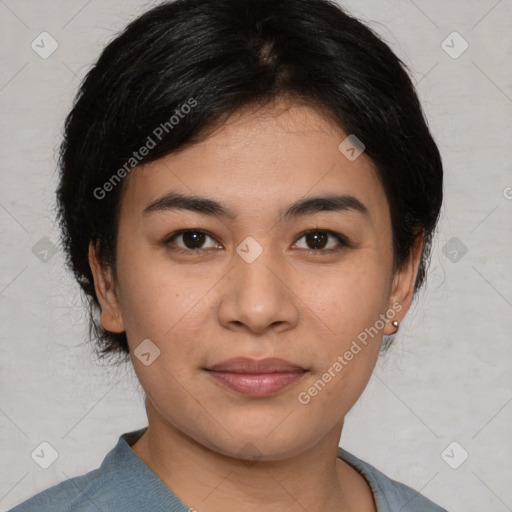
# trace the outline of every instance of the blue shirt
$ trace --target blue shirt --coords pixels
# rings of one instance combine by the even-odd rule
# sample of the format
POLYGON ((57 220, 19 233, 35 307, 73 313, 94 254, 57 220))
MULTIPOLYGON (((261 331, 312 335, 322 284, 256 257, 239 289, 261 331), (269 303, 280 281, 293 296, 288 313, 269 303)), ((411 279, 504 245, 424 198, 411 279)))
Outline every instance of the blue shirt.
MULTIPOLYGON (((190 512, 190 510, 137 455, 130 447, 145 432, 146 428, 122 434, 114 448, 106 455, 100 467, 81 476, 71 478, 39 493, 14 508, 10 512, 162 512, 190 512)), ((373 492, 378 512, 448 512, 408 486, 389 478, 372 466, 339 447, 337 456, 354 467, 368 482, 373 492)))

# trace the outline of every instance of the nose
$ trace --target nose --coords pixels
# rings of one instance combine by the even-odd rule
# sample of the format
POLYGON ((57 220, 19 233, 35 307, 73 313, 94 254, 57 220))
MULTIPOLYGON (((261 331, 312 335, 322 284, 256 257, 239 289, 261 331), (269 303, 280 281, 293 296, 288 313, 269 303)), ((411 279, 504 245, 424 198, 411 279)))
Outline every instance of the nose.
POLYGON ((255 334, 263 334, 271 330, 279 332, 292 328, 296 325, 299 317, 299 300, 296 289, 294 292, 294 281, 291 267, 286 268, 286 263, 278 258, 273 250, 263 250, 262 254, 255 261, 249 262, 236 255, 234 259, 234 266, 223 281, 223 285, 218 309, 219 321, 224 327, 233 330, 247 330, 255 334))

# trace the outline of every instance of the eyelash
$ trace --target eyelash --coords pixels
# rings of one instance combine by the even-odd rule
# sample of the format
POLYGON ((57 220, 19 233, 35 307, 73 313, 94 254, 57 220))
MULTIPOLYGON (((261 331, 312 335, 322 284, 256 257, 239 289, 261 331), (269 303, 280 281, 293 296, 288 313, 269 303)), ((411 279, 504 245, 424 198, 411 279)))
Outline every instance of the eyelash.
MULTIPOLYGON (((325 234, 334 238, 340 243, 336 248, 326 249, 304 249, 303 251, 307 254, 311 254, 318 255, 324 253, 331 254, 339 251, 346 247, 352 247, 347 238, 336 232, 330 230, 312 229, 301 233, 294 243, 296 243, 302 238, 312 233, 325 234)), ((164 240, 164 245, 168 246, 173 252, 190 255, 191 253, 195 253, 199 254, 204 251, 212 248, 202 249, 186 249, 175 246, 173 240, 183 234, 188 233, 198 233, 203 234, 215 240, 215 237, 206 231, 201 229, 188 229, 184 230, 179 230, 173 233, 164 240)))

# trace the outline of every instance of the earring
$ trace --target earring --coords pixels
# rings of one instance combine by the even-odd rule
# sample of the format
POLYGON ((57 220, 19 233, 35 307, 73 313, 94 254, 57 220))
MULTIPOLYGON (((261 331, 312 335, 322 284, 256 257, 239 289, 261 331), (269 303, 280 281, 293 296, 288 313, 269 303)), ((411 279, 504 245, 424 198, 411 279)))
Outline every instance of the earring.
POLYGON ((399 328, 399 322, 397 321, 392 321, 392 324, 396 329, 394 333, 389 335, 384 335, 382 341, 382 343, 380 349, 380 353, 382 353, 386 351, 392 343, 399 328))

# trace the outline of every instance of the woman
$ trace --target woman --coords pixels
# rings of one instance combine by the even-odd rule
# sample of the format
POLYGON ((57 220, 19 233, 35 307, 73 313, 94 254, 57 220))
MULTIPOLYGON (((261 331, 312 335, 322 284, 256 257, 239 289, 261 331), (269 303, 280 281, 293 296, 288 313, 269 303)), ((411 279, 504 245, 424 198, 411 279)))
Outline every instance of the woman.
POLYGON ((183 0, 155 7, 130 24, 105 50, 83 83, 67 121, 60 159, 59 214, 68 264, 91 303, 91 327, 101 355, 130 359, 145 393, 149 427, 122 435, 99 469, 56 485, 19 505, 13 511, 241 511, 282 510, 383 512, 444 510, 420 494, 338 447, 345 416, 365 389, 380 352, 400 326, 423 279, 442 200, 442 162, 403 64, 372 31, 327 0, 183 0))

